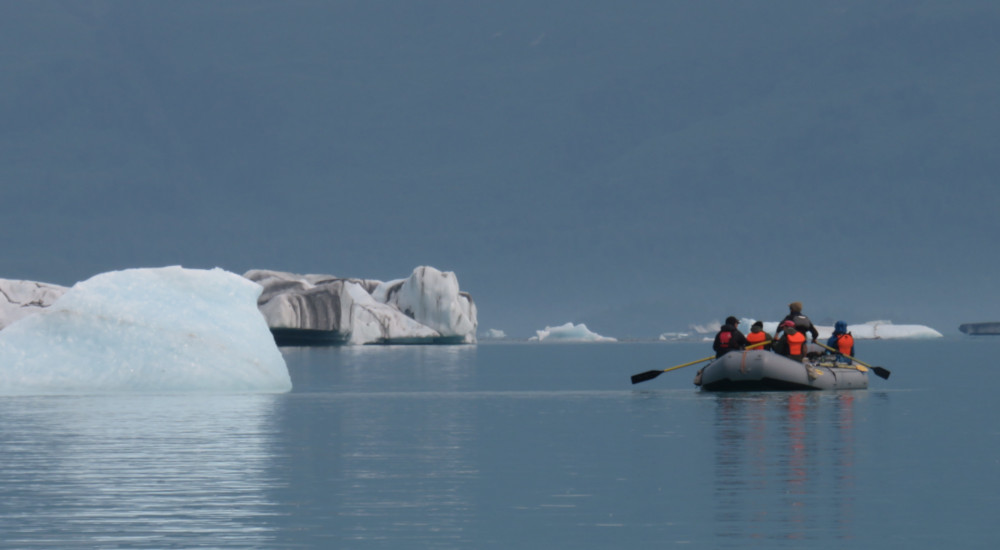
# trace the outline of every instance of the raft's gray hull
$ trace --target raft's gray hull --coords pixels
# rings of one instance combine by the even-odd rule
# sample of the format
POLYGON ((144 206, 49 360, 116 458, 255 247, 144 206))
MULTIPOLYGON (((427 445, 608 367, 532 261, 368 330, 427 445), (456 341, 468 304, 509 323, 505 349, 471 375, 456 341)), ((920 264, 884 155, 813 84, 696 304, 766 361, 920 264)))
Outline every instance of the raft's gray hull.
POLYGON ((769 351, 752 350, 748 351, 731 352, 707 365, 700 373, 700 386, 703 391, 759 391, 782 390, 824 390, 865 389, 868 385, 867 373, 852 367, 832 367, 832 362, 801 363, 769 351))

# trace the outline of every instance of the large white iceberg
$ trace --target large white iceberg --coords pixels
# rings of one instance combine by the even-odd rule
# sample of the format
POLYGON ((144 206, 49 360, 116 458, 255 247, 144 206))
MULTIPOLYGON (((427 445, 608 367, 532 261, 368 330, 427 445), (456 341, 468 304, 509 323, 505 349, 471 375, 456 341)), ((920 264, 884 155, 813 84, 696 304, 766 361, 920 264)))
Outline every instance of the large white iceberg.
POLYGON ((9 325, 0 334, 0 395, 21 395, 135 392, 284 392, 292 389, 287 367, 256 304, 262 287, 242 277, 219 269, 193 270, 175 266, 151 269, 132 269, 101 274, 73 286, 49 307, 9 325))
POLYGON ((529 338, 529 341, 547 342, 616 342, 617 340, 611 337, 606 337, 591 331, 583 323, 574 325, 573 323, 568 322, 563 325, 555 327, 548 326, 543 330, 536 330, 536 336, 529 338))
POLYGON ((432 267, 422 266, 415 269, 408 278, 385 282, 367 279, 341 278, 329 275, 303 275, 271 270, 251 270, 243 276, 262 285, 264 290, 259 300, 259 307, 276 337, 307 340, 313 338, 352 344, 437 343, 476 343, 477 311, 470 294, 460 291, 455 273, 440 271, 432 267))

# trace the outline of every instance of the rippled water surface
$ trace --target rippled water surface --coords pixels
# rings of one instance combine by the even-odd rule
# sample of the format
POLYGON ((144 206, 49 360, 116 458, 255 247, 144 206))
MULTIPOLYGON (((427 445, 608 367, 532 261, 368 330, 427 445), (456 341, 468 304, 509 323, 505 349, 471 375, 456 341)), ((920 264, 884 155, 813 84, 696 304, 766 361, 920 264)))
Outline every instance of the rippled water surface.
POLYGON ((672 546, 718 548, 941 548, 995 548, 1000 541, 994 524, 1000 498, 1000 429, 994 383, 999 379, 994 340, 957 338, 927 342, 858 342, 858 356, 893 371, 890 380, 871 377, 869 390, 848 392, 701 394, 690 384, 696 365, 632 387, 629 375, 687 362, 712 353, 701 345, 648 343, 545 345, 520 343, 446 347, 291 348, 284 350, 295 388, 286 395, 197 396, 193 395, 0 398, 0 548, 639 548, 672 546))

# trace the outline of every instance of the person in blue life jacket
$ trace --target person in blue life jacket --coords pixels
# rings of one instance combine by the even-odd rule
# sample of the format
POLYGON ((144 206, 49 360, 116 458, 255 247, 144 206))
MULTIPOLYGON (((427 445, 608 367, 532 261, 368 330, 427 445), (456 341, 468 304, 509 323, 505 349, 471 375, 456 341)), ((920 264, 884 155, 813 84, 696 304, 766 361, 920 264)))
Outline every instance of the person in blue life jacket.
POLYGON ((746 337, 738 330, 739 320, 733 316, 729 316, 714 338, 713 345, 713 349, 716 353, 716 358, 721 357, 730 351, 739 350, 743 350, 748 344, 746 337))
POLYGON ((837 362, 848 363, 853 362, 847 356, 855 356, 854 347, 854 340, 853 336, 848 330, 848 324, 844 321, 837 321, 834 328, 834 332, 827 342, 827 346, 837 350, 837 362))

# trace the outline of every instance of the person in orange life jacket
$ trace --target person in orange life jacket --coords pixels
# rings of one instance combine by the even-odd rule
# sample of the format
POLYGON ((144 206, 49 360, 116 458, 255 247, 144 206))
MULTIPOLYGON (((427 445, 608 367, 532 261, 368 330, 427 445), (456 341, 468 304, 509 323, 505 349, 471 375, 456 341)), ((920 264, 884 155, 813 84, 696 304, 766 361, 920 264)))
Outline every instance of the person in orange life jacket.
POLYGON ((716 359, 731 351, 745 349, 747 343, 747 338, 738 330, 739 320, 733 316, 729 316, 724 324, 716 335, 713 344, 713 349, 716 353, 716 359))
MULTIPOLYGON (((771 340, 771 336, 763 330, 763 322, 758 320, 751 325, 751 332, 746 335, 746 338, 748 343, 748 347, 757 344, 770 341, 771 340)), ((753 348, 756 349, 771 350, 771 344, 769 343, 753 348)))
POLYGON ((804 333, 799 332, 792 321, 786 320, 781 323, 779 327, 784 333, 773 345, 774 351, 793 360, 802 361, 806 354, 806 343, 807 339, 804 333))
POLYGON ((851 360, 844 356, 854 356, 854 339, 851 333, 847 329, 847 323, 844 321, 836 321, 833 334, 827 343, 827 346, 838 350, 837 362, 847 363, 851 363, 851 360))
POLYGON ((798 332, 802 333, 809 332, 812 337, 812 342, 816 343, 819 336, 819 332, 808 317, 802 313, 802 302, 793 302, 789 304, 790 313, 784 317, 783 321, 792 321, 798 332))

